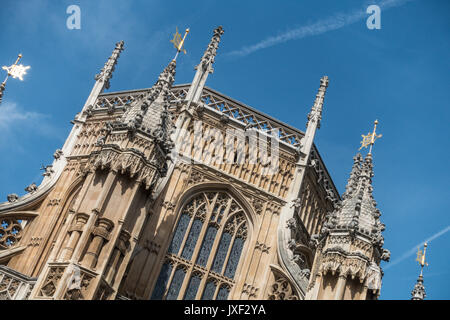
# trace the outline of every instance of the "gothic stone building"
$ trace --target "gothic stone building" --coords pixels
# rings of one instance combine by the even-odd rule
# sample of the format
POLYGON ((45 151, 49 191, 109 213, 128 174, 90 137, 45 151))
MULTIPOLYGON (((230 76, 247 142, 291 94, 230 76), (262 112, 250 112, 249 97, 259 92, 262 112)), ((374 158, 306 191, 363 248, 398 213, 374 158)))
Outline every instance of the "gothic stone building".
POLYGON ((212 38, 198 66, 192 84, 174 85, 176 61, 171 61, 150 89, 104 93, 125 43, 119 42, 102 70, 95 78, 96 82, 82 110, 75 117, 72 130, 62 148, 55 151, 53 164, 46 167, 42 183, 29 185, 24 196, 9 194, 7 202, 0 204, 0 299, 109 299, 375 299, 379 296, 382 275, 380 260, 389 260, 389 251, 382 248, 384 225, 379 221, 380 213, 372 196, 372 156, 356 155, 345 193, 340 197, 313 141, 319 128, 328 78, 323 76, 312 108, 307 118, 306 132, 302 132, 205 86, 208 75, 213 72, 213 65, 223 29, 214 29, 212 38), (276 159, 276 168, 261 160, 251 161, 254 157, 276 159), (225 143, 228 147, 226 154, 217 152, 225 143), (232 161, 217 161, 230 154, 232 161))

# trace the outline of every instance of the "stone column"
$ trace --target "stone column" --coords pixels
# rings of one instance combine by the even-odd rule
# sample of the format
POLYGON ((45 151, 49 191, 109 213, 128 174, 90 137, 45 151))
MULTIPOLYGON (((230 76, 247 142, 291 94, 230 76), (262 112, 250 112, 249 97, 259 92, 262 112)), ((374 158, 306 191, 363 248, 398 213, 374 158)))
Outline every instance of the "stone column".
POLYGON ((360 300, 366 300, 367 296, 368 288, 369 287, 365 286, 362 288, 361 297, 360 295, 360 300))
POLYGON ((344 291, 346 282, 346 276, 344 275, 339 275, 338 281, 336 286, 336 290, 334 298, 334 300, 342 300, 343 298, 344 291))
POLYGON ((70 237, 66 247, 63 250, 61 256, 63 260, 63 261, 68 260, 70 259, 75 248, 79 240, 84 226, 88 220, 90 216, 84 213, 78 213, 75 218, 75 224, 69 229, 70 237))
POLYGON ((110 220, 105 218, 98 218, 98 226, 94 228, 93 233, 94 237, 89 245, 89 247, 83 259, 82 264, 89 268, 95 268, 96 264, 105 240, 109 240, 110 233, 113 227, 114 227, 114 223, 110 220))
POLYGON ((120 265, 121 256, 125 256, 127 248, 129 244, 130 235, 131 236, 129 232, 125 230, 122 230, 119 236, 118 242, 115 248, 114 248, 110 262, 109 270, 106 271, 105 278, 107 282, 113 285, 113 281, 118 269, 120 265))

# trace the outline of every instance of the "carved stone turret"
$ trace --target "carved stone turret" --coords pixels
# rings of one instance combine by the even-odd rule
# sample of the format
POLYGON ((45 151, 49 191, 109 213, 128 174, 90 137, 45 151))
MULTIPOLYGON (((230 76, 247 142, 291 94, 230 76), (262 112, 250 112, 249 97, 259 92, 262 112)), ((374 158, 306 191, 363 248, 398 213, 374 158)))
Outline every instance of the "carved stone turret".
POLYGON ((170 134, 173 126, 168 112, 170 93, 175 77, 176 69, 176 61, 172 60, 169 64, 163 71, 156 82, 141 99, 136 100, 118 121, 112 123, 112 132, 127 130, 132 136, 138 132, 153 139, 161 148, 167 154, 173 146, 170 140, 170 134))
POLYGON ((412 296, 411 300, 424 300, 426 296, 425 289, 423 282, 423 277, 421 274, 418 278, 413 290, 412 289, 411 296, 412 296))
MULTIPOLYGON (((136 239, 139 235, 147 214, 153 204, 152 192, 155 184, 166 174, 168 155, 172 147, 170 139, 170 131, 173 125, 168 112, 168 106, 170 90, 174 81, 176 62, 172 60, 161 74, 153 87, 129 106, 124 114, 107 125, 106 134, 91 152, 86 155, 87 160, 82 170, 83 182, 78 196, 64 226, 57 239, 55 247, 46 263, 46 268, 41 274, 31 295, 32 299, 110 299, 117 291, 122 276, 135 244, 130 238, 136 239)), ((108 61, 97 80, 108 81, 107 71, 114 69, 114 62, 108 61)), ((117 57, 124 43, 118 43, 113 56, 117 57)))
POLYGON ((378 297, 381 285, 382 271, 379 265, 381 260, 389 261, 390 252, 382 248, 384 243, 382 232, 386 228, 380 221, 380 212, 376 207, 376 203, 372 194, 373 189, 372 184, 373 171, 372 156, 369 152, 364 161, 359 153, 354 158, 354 164, 341 202, 337 205, 335 210, 328 214, 317 240, 317 252, 314 263, 312 275, 307 298, 312 299, 374 299, 378 297))

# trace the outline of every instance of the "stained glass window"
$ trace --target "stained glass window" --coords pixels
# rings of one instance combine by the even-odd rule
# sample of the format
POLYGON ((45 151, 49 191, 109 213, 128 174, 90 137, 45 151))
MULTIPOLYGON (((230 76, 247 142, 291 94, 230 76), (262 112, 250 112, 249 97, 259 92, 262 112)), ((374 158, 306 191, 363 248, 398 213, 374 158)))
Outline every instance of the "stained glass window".
POLYGON ((190 218, 189 214, 183 213, 181 216, 179 221, 173 238, 168 250, 171 253, 177 254, 180 248, 185 234, 189 224, 190 218))
POLYGON ((241 238, 235 238, 228 261, 225 271, 224 275, 229 278, 234 278, 234 275, 238 265, 243 247, 245 241, 241 238))
POLYGON ((214 282, 212 281, 208 281, 206 285, 203 293, 202 300, 211 300, 213 299, 216 288, 216 286, 214 282))
POLYGON ((172 265, 166 262, 167 263, 164 263, 161 270, 151 298, 153 300, 161 300, 163 297, 170 275, 172 271, 172 265))
POLYGON ((247 230, 245 214, 238 202, 225 192, 203 192, 195 195, 184 206, 167 253, 166 257, 171 263, 166 262, 162 268, 152 294, 152 299, 174 299, 183 298, 187 300, 195 299, 199 291, 203 300, 210 300, 214 299, 223 300, 228 298, 234 283, 234 278, 246 240, 246 234, 247 230), (201 278, 207 276, 209 281, 202 285, 201 278), (180 292, 181 287, 186 288, 184 292, 180 292), (214 297, 218 286, 217 297, 214 297), (215 273, 221 274, 219 278, 215 273))
POLYGON ((178 268, 175 272, 170 286, 166 297, 167 300, 174 300, 178 297, 186 272, 183 268, 178 268))
POLYGON ((213 263, 212 270, 218 273, 221 273, 222 267, 227 255, 228 248, 232 238, 232 235, 227 232, 224 232, 222 236, 221 240, 219 244, 215 258, 213 263))
POLYGON ((197 264, 203 267, 206 266, 207 261, 209 257, 216 235, 218 229, 214 226, 209 226, 207 230, 206 234, 201 247, 200 252, 197 259, 197 264))
POLYGON ((199 219, 194 219, 194 221, 189 232, 189 234, 183 249, 182 256, 184 258, 188 260, 190 260, 194 251, 195 247, 196 244, 202 228, 202 221, 199 219))
POLYGON ((199 284, 200 286, 201 279, 200 275, 196 274, 191 277, 189 284, 186 291, 186 296, 185 294, 184 300, 194 300, 196 296, 198 290, 199 284))
POLYGON ((229 294, 229 290, 230 291, 228 287, 222 286, 219 290, 216 300, 227 300, 229 294))

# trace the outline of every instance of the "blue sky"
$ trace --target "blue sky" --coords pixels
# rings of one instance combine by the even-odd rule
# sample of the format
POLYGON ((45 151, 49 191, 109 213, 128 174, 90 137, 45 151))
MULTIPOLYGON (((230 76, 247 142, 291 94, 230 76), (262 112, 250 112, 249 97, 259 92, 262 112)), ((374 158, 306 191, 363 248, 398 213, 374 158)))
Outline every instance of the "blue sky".
POLYGON ((374 195, 386 224, 385 247, 391 250, 391 263, 382 263, 385 271, 381 299, 408 299, 419 272, 415 259, 417 245, 430 238, 428 257, 430 266, 425 270, 425 285, 428 299, 450 299, 450 260, 449 171, 447 167, 449 134, 450 2, 444 0, 324 1, 128 1, 4 1, 0 13, 0 65, 11 65, 20 51, 23 55, 22 63, 31 67, 23 82, 10 78, 0 110, 0 197, 4 201, 9 193, 25 194, 24 188, 32 182, 41 182, 41 164, 51 164, 53 151, 62 146, 71 127, 70 121, 81 109, 94 83, 93 77, 103 65, 117 41, 124 40, 126 49, 121 56, 109 92, 150 87, 175 53, 169 39, 176 28, 192 28, 186 44, 187 54, 178 60, 176 83, 189 83, 194 75, 194 70, 216 26, 223 25, 225 30, 216 60, 215 73, 209 77, 207 85, 302 130, 319 85, 320 76, 328 75, 330 79, 321 128, 316 137, 316 143, 338 189, 343 192, 361 136, 371 130, 375 119, 379 120, 379 131, 383 136, 374 147, 374 195), (381 30, 367 29, 365 9, 371 4, 381 4, 381 30), (81 7, 81 30, 66 29, 66 7, 75 3, 81 7))

